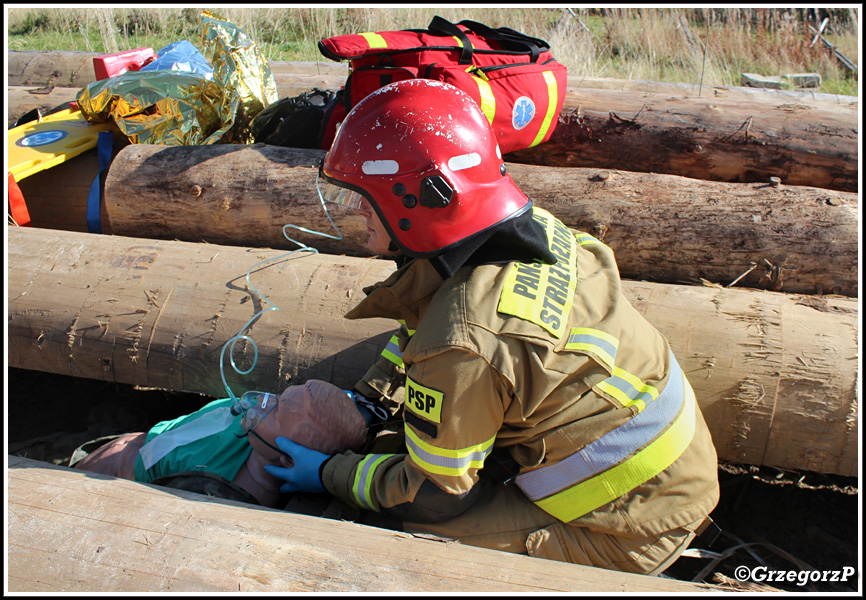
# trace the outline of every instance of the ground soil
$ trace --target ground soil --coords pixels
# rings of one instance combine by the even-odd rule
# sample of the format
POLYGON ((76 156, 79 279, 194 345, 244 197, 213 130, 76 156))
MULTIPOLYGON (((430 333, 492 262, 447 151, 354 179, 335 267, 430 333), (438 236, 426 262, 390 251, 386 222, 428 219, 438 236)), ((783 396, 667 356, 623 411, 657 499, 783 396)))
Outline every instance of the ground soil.
MULTIPOLYGON (((724 464, 719 467, 721 501, 712 515, 724 531, 710 548, 696 542, 691 553, 702 548, 704 557, 682 557, 664 575, 670 577, 721 584, 734 589, 758 591, 774 589, 798 592, 849 592, 859 590, 860 506, 856 479, 743 465, 724 464), (847 566, 859 570, 848 582, 812 581, 802 586, 795 583, 759 581, 737 582, 734 569, 739 566, 769 570, 804 571, 840 571, 847 566)), ((159 421, 190 413, 212 399, 195 394, 183 394, 16 369, 7 369, 7 453, 65 465, 75 449, 83 443, 107 435, 146 430, 159 421)))

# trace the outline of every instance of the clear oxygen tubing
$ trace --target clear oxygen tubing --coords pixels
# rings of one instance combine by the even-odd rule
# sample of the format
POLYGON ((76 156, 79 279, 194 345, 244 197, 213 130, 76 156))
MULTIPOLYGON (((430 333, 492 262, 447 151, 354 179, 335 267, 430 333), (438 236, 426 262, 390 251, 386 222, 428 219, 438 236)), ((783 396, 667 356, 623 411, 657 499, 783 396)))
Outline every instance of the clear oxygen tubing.
POLYGON ((318 175, 317 173, 316 188, 320 202, 331 226, 337 235, 311 230, 292 224, 283 225, 282 232, 285 238, 300 247, 296 249, 275 257, 260 261, 249 268, 246 274, 246 282, 248 291, 257 295, 262 301, 270 306, 259 311, 241 328, 237 334, 226 341, 221 350, 220 357, 220 372, 223 384, 234 405, 232 412, 239 415, 242 411, 239 400, 227 382, 225 375, 225 355, 228 350, 230 364, 237 374, 244 375, 249 374, 257 364, 258 350, 256 343, 248 335, 244 334, 265 312, 281 310, 281 309, 252 285, 250 279, 251 272, 262 265, 284 259, 300 252, 306 252, 317 254, 318 250, 290 237, 287 232, 289 228, 335 240, 343 240, 342 234, 332 219, 318 184, 318 175), (254 352, 252 363, 248 369, 242 371, 237 365, 234 358, 234 348, 236 343, 241 340, 245 340, 251 344, 254 352))

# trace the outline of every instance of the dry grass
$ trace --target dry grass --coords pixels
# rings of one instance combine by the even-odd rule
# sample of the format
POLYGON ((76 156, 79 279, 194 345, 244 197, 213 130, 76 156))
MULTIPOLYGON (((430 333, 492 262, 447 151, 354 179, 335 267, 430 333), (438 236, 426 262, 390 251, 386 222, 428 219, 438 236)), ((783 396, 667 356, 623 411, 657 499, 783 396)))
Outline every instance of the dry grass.
MULTIPOLYGON (((811 46, 801 10, 775 8, 753 9, 728 8, 698 9, 664 8, 567 9, 559 8, 360 8, 292 8, 264 6, 224 8, 220 13, 252 36, 269 60, 322 60, 315 43, 322 38, 345 33, 425 27, 436 14, 452 21, 473 19, 494 27, 506 26, 549 41, 556 57, 575 75, 737 86, 742 71, 770 75, 803 72, 820 72, 826 83, 822 91, 858 95, 857 79, 850 77, 819 41, 811 46)), ((118 48, 157 47, 184 38, 197 42, 196 10, 176 8, 27 8, 7 8, 11 49, 63 49, 115 52, 118 48)), ((854 9, 833 9, 827 36, 848 59, 859 62, 859 40, 854 9)))

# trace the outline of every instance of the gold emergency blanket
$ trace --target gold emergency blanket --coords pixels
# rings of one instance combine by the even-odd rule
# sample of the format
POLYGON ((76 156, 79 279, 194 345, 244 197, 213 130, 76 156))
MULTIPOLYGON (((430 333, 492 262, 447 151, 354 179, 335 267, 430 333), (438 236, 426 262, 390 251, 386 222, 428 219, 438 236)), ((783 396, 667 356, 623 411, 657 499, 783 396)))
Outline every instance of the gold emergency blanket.
POLYGON ((214 70, 212 81, 200 74, 186 71, 162 70, 130 72, 89 85, 78 94, 77 103, 88 122, 102 122, 112 118, 131 142, 164 145, 206 145, 216 143, 249 143, 253 140, 249 130, 249 121, 269 104, 277 100, 278 96, 272 72, 253 40, 240 28, 204 10, 199 17, 202 28, 201 36, 205 49, 204 53, 214 70))

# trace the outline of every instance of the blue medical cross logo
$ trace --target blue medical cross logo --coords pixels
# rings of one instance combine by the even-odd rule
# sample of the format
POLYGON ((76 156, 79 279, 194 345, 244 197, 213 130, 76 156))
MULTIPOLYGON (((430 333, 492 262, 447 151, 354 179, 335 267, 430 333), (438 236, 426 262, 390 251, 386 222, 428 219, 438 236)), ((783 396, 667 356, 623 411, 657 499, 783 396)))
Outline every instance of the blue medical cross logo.
POLYGON ((535 114, 535 105, 529 97, 522 96, 515 102, 512 114, 512 124, 515 130, 520 130, 530 123, 535 114))
POLYGON ((45 131, 39 132, 23 137, 15 142, 19 147, 34 147, 41 146, 53 143, 62 139, 67 136, 67 132, 63 130, 49 130, 45 131))

